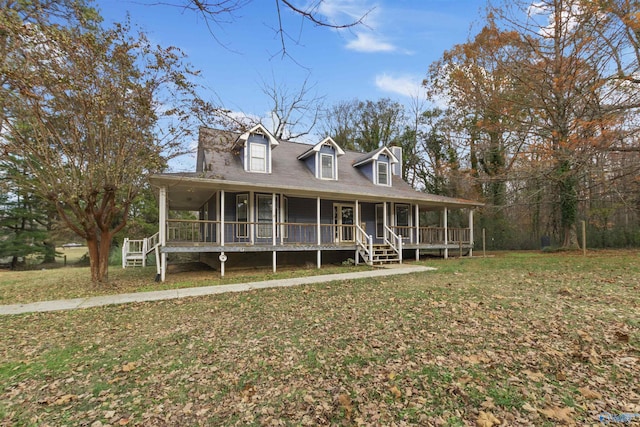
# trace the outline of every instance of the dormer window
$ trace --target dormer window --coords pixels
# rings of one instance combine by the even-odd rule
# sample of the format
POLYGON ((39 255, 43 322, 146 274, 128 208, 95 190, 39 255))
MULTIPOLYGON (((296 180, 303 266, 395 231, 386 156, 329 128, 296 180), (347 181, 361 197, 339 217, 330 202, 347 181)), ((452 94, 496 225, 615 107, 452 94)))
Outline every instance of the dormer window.
POLYGON ((257 143, 249 143, 250 149, 250 172, 266 172, 266 145, 257 143))
POLYGON ((234 148, 238 149, 245 171, 249 172, 268 173, 272 173, 272 152, 279 144, 278 140, 268 131, 262 125, 258 124, 238 137, 234 144, 234 148))
POLYGON ((304 161, 309 169, 318 179, 329 180, 338 180, 338 157, 346 154, 331 138, 327 138, 309 149, 298 156, 298 160, 304 161))
POLYGON ((391 186, 392 184, 391 180, 392 166, 400 162, 388 147, 382 147, 359 158, 354 161, 353 166, 357 168, 366 176, 371 180, 373 184, 383 186, 391 186))
POLYGON ((320 156, 321 163, 320 174, 321 179, 331 179, 331 180, 335 179, 334 166, 334 156, 331 154, 327 154, 321 153, 320 156))
POLYGON ((389 165, 387 162, 377 161, 377 184, 380 185, 390 186, 389 179, 389 172, 388 174, 389 165))

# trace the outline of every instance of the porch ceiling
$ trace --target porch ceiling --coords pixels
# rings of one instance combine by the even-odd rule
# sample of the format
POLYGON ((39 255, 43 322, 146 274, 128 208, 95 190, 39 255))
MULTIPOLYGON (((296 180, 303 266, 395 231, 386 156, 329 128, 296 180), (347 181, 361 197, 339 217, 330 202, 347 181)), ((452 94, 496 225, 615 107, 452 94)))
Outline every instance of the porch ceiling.
POLYGON ((189 186, 180 186, 176 188, 171 188, 171 190, 167 192, 167 197, 169 205, 169 209, 187 211, 198 211, 216 192, 210 188, 200 188, 189 186))

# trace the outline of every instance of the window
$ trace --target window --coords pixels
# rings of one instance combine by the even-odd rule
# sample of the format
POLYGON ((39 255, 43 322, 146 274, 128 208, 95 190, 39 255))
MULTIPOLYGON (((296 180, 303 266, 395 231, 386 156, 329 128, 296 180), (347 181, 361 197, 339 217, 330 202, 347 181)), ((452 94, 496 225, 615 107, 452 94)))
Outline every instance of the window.
POLYGON ((250 171, 255 172, 266 172, 266 146, 261 144, 253 143, 250 146, 250 171))
MULTIPOLYGON (((257 238, 272 238, 273 234, 272 235, 273 227, 272 229, 273 200, 272 195, 262 194, 256 195, 257 215, 257 238)), ((288 200, 285 196, 283 199, 282 212, 280 208, 280 196, 276 196, 276 223, 288 223, 288 200)), ((281 228, 282 230, 282 236, 287 239, 288 233, 287 226, 282 225, 277 227, 276 228, 276 237, 280 236, 281 228)))
POLYGON ((257 195, 257 220, 258 224, 257 229, 257 238, 272 238, 272 195, 257 195))
POLYGON ((248 237, 248 228, 247 224, 248 218, 248 194, 238 194, 236 197, 236 222, 239 224, 236 224, 236 236, 240 238, 244 238, 248 237))
POLYGON ((404 237, 410 237, 410 206, 405 204, 395 204, 396 219, 396 223, 397 229, 396 233, 404 237))
POLYGON ((375 207, 375 211, 376 233, 376 238, 381 239, 385 238, 384 237, 384 208, 382 204, 377 204, 375 207))
POLYGON ((333 155, 327 154, 321 154, 320 157, 321 161, 320 176, 321 179, 335 179, 334 174, 334 159, 333 155))
POLYGON ((400 227, 408 227, 410 224, 410 206, 405 204, 396 204, 396 225, 400 227))
POLYGON ((384 162, 377 162, 378 181, 376 182, 380 185, 389 185, 388 163, 384 162))

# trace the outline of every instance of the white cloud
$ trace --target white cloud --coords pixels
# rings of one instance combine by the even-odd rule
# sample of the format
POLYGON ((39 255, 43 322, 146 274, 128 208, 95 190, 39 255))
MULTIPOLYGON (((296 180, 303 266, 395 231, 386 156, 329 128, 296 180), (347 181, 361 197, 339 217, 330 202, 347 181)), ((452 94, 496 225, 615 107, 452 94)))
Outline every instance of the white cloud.
POLYGON ((390 43, 383 41, 371 33, 360 32, 356 34, 356 39, 352 40, 347 43, 346 48, 352 50, 369 53, 376 52, 392 52, 397 50, 397 47, 390 43))
POLYGON ((408 97, 424 96, 424 89, 422 86, 422 80, 419 76, 407 75, 394 76, 384 73, 376 76, 375 81, 376 87, 384 91, 402 95, 408 97))
POLYGON ((318 4, 317 12, 322 15, 326 16, 329 22, 335 25, 343 25, 355 22, 363 19, 363 24, 371 28, 375 26, 377 17, 379 9, 369 0, 324 0, 318 4))

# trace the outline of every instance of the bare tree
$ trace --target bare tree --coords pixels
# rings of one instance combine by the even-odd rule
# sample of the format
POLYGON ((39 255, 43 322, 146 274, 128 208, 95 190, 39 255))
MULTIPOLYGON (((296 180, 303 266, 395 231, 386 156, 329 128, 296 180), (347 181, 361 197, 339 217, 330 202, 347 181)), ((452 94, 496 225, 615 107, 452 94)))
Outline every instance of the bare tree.
MULTIPOLYGON (((366 11, 356 19, 343 22, 333 22, 322 16, 321 9, 325 0, 312 0, 307 2, 302 6, 298 6, 289 0, 275 0, 276 18, 277 24, 273 27, 280 41, 280 54, 284 57, 288 57, 287 39, 295 44, 300 42, 298 36, 292 36, 285 27, 283 21, 283 9, 288 10, 301 17, 303 21, 309 22, 315 26, 337 29, 348 29, 362 24, 372 9, 366 11)), ((220 44, 224 45, 216 35, 213 26, 220 26, 236 20, 235 13, 250 4, 253 0, 218 0, 214 1, 192 0, 168 0, 148 4, 153 5, 173 6, 199 14, 204 20, 210 33, 220 44)))
POLYGON ((323 110, 324 96, 319 96, 313 92, 315 88, 315 84, 310 85, 307 77, 301 87, 297 90, 291 90, 285 83, 277 83, 274 79, 271 85, 263 82, 262 89, 263 93, 270 98, 272 107, 270 112, 273 123, 273 134, 276 138, 285 140, 298 139, 310 133, 314 128, 319 119, 323 110))

